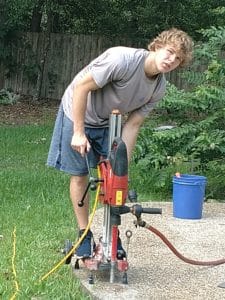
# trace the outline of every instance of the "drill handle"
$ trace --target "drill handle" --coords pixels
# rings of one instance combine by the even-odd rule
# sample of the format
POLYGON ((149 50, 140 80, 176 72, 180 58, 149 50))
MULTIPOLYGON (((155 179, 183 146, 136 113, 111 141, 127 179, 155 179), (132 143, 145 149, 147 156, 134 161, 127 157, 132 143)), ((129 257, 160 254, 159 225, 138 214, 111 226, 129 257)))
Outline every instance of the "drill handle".
POLYGON ((142 213, 151 214, 162 214, 162 209, 160 208, 142 208, 142 213))
POLYGON ((131 207, 131 213, 137 217, 137 218, 141 218, 141 214, 143 213, 150 214, 162 214, 162 209, 160 208, 153 208, 147 207, 149 208, 143 208, 141 205, 137 204, 136 204, 131 207))

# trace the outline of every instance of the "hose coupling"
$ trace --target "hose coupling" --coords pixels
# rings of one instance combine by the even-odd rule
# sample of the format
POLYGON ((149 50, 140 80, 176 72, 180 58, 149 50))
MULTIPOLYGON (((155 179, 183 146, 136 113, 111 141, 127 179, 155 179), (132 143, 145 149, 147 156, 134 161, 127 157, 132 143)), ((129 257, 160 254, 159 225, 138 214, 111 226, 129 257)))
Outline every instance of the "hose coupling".
POLYGON ((134 220, 134 223, 135 227, 139 227, 137 226, 141 227, 145 227, 146 226, 146 222, 141 219, 142 218, 137 218, 137 220, 134 220))

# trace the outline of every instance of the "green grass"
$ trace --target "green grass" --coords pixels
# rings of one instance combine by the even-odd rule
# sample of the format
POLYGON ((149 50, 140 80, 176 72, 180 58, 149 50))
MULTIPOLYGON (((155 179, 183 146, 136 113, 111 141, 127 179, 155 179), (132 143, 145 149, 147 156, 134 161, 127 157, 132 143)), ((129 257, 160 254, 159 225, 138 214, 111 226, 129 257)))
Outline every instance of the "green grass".
POLYGON ((64 174, 46 167, 45 163, 52 131, 52 124, 46 125, 31 125, 16 127, 0 126, 0 140, 1 144, 0 153, 0 235, 0 252, 1 256, 0 265, 0 299, 9 299, 15 291, 14 275, 12 269, 13 243, 13 230, 16 229, 16 253, 15 260, 16 278, 19 285, 19 292, 16 299, 39 299, 43 300, 54 299, 90 299, 87 295, 83 294, 78 281, 73 274, 70 266, 64 265, 46 279, 40 283, 39 279, 63 258, 60 252, 66 238, 74 240, 76 236, 76 224, 69 196, 69 178, 64 174))

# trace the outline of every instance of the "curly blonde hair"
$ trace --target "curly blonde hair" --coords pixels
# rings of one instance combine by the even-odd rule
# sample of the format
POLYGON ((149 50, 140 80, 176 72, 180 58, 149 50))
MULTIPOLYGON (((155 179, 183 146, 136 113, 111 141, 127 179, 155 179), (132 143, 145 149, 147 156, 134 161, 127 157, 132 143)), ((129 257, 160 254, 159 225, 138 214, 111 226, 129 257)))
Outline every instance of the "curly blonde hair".
POLYGON ((176 28, 171 28, 171 29, 163 31, 155 38, 154 38, 152 42, 150 42, 148 46, 148 50, 153 51, 157 50, 156 49, 156 48, 160 48, 166 46, 166 45, 170 45, 174 47, 181 57, 181 62, 179 66, 183 67, 184 66, 188 64, 192 59, 192 55, 193 47, 194 44, 192 38, 185 32, 176 28))

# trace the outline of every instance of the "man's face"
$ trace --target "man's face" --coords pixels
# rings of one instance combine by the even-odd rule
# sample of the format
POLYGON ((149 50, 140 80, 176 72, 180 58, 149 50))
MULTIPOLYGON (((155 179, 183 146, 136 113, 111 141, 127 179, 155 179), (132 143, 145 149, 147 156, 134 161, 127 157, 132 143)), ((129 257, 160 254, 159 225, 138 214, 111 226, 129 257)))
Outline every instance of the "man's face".
POLYGON ((171 71, 178 67, 182 60, 181 56, 179 52, 175 47, 170 45, 166 45, 166 46, 159 48, 156 49, 155 61, 157 68, 160 73, 166 73, 171 71))

